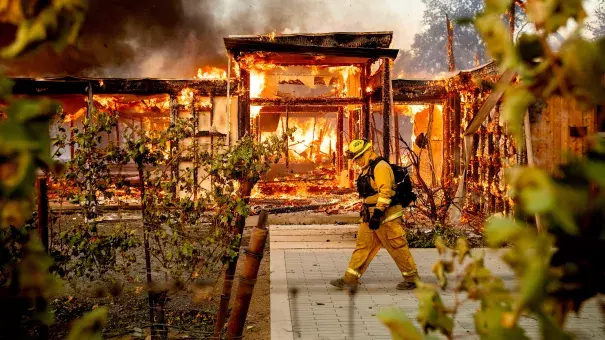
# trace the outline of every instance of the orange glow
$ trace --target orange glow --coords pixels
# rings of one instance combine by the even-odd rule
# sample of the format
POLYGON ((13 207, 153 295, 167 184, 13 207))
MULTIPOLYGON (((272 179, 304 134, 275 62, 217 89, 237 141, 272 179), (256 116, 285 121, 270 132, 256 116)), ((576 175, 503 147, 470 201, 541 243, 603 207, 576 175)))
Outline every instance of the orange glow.
MULTIPOLYGON (((410 117, 410 122, 413 126, 416 114, 425 110, 428 109, 429 105, 406 105, 404 110, 402 111, 403 115, 410 117)), ((414 129, 412 129, 412 132, 411 141, 413 145, 415 142, 416 136, 414 132, 414 129)))
POLYGON ((330 72, 334 73, 338 73, 342 76, 344 85, 341 92, 341 95, 346 96, 344 97, 349 96, 348 93, 348 81, 349 77, 357 74, 360 72, 360 68, 356 66, 350 65, 352 66, 346 66, 330 67, 328 68, 330 72))
POLYGON ((67 123, 73 121, 75 121, 81 117, 82 117, 85 115, 86 111, 86 107, 83 107, 79 109, 79 110, 72 114, 67 114, 64 119, 64 122, 67 123))
POLYGON ((181 92, 178 98, 178 100, 179 104, 186 105, 190 105, 193 101, 194 95, 194 91, 190 88, 184 88, 181 92))
POLYGON ((194 75, 194 79, 226 79, 227 77, 227 72, 224 70, 219 68, 206 66, 207 67, 198 68, 196 77, 194 75))
POLYGON ((251 118, 255 118, 259 116, 262 106, 250 106, 250 116, 251 118))
POLYGON ((276 35, 276 31, 271 32, 268 36, 270 42, 275 41, 275 38, 277 34, 276 35))
MULTIPOLYGON (((304 162, 321 163, 330 161, 332 157, 332 153, 336 152, 336 131, 335 127, 329 119, 321 118, 316 118, 315 119, 290 117, 288 121, 288 129, 296 128, 292 138, 289 143, 289 154, 290 160, 304 162)), ((281 120, 276 132, 280 136, 284 131, 284 120, 281 120)), ((273 134, 266 132, 261 135, 265 138, 273 134)))
POLYGON ((94 96, 94 101, 101 105, 101 107, 107 109, 114 110, 117 108, 117 104, 119 100, 119 98, 114 96, 94 96))
POLYGON ((265 72, 254 70, 250 72, 250 97, 253 98, 259 98, 261 95, 265 87, 266 83, 266 76, 265 72))

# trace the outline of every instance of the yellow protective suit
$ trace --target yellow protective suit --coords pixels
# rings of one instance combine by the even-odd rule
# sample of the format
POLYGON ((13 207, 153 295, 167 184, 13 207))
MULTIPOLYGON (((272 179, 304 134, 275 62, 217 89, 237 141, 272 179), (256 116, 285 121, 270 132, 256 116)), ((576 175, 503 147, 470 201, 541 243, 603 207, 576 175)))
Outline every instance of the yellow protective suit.
MULTIPOLYGON (((393 172, 388 162, 379 162, 374 169, 374 179, 370 181, 370 185, 378 193, 364 199, 364 203, 370 205, 370 217, 375 209, 379 209, 385 212, 383 220, 379 229, 375 231, 371 230, 367 222, 361 221, 356 242, 356 247, 353 253, 344 280, 347 284, 356 283, 363 274, 381 247, 385 247, 395 262, 406 281, 414 281, 417 277, 417 270, 415 262, 410 252, 403 227, 402 210, 401 204, 390 207, 391 198, 395 193, 395 181, 393 172)), ((369 165, 371 161, 378 157, 373 151, 369 150, 363 154, 357 162, 362 169, 362 176, 369 171, 369 165)))

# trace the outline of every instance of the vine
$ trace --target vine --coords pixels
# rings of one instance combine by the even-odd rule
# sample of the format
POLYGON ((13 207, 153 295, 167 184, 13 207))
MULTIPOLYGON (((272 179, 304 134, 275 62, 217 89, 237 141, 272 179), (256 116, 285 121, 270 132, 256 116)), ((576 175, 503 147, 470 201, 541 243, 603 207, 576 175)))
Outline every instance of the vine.
MULTIPOLYGON (((605 177, 605 140, 595 136, 588 155, 571 157, 554 175, 533 167, 514 167, 506 173, 510 196, 515 202, 515 218, 493 217, 488 220, 485 232, 487 243, 493 248, 508 247, 501 258, 515 273, 517 284, 515 289, 506 289, 502 280, 486 269, 482 252, 471 252, 466 239, 459 239, 455 249, 448 249, 441 240, 436 244, 441 258, 432 268, 442 289, 448 286, 448 275, 468 257, 470 262, 457 277, 455 289, 457 296, 454 306, 446 306, 440 298, 439 287, 421 282, 415 293, 419 300, 418 319, 423 332, 416 329, 404 313, 398 310, 383 310, 379 316, 397 339, 424 339, 429 331, 437 330, 449 338, 453 337, 454 318, 460 306, 468 300, 480 301, 480 306, 474 315, 476 332, 483 339, 529 339, 524 330, 518 323, 521 316, 530 315, 538 320, 542 337, 546 339, 572 339, 572 335, 565 330, 565 323, 571 311, 579 312, 584 302, 603 293, 605 285, 605 265, 599 259, 605 256, 605 177), (546 231, 540 232, 528 222, 534 217, 545 223, 546 231)), ((473 21, 485 41, 490 52, 502 67, 515 69, 522 81, 508 87, 503 103, 503 117, 518 145, 523 146, 523 119, 532 105, 556 95, 576 101, 587 109, 605 103, 605 64, 602 57, 605 52, 605 39, 587 40, 580 35, 586 15, 581 1, 543 0, 515 1, 526 13, 529 20, 535 27, 535 33, 523 33, 515 46, 509 32, 500 17, 513 3, 508 0, 486 1, 486 8, 473 21), (547 42, 570 19, 579 25, 565 40, 556 52, 547 42)))

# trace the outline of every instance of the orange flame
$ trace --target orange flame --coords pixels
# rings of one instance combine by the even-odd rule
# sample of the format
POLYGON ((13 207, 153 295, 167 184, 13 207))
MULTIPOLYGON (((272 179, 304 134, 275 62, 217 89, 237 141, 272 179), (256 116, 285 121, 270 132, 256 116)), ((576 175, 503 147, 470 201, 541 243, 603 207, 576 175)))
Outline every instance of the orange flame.
POLYGON ((193 79, 226 79, 227 77, 227 72, 224 70, 219 68, 213 67, 204 67, 202 68, 198 68, 196 77, 195 75, 193 79))
MULTIPOLYGON (((336 150, 336 135, 335 126, 331 123, 329 119, 321 118, 312 119, 291 117, 288 121, 288 128, 295 128, 291 141, 289 143, 289 156, 291 160, 306 162, 320 163, 329 161, 336 150)), ((284 121, 280 121, 276 134, 281 134, 285 131, 284 121)), ((273 134, 266 132, 262 134, 263 139, 273 134)))
POLYGON ((342 76, 344 85, 342 91, 341 90, 341 95, 346 96, 348 96, 348 81, 349 77, 357 74, 360 72, 360 68, 356 66, 352 65, 348 66, 344 66, 330 67, 328 68, 330 72, 334 73, 338 73, 342 76))
POLYGON ((258 117, 262 108, 262 106, 250 106, 250 117, 252 118, 254 118, 258 117))
POLYGON ((193 89, 189 88, 184 88, 181 92, 178 98, 178 100, 179 104, 186 105, 191 105, 193 101, 194 96, 194 92, 193 89))
POLYGON ((251 71, 250 74, 250 97, 253 98, 259 98, 261 95, 265 87, 266 83, 266 76, 265 72, 257 71, 251 71))
POLYGON ((64 119, 64 123, 68 123, 72 121, 75 121, 81 117, 82 117, 85 115, 86 111, 86 107, 83 107, 79 109, 79 110, 72 114, 67 114, 64 119))

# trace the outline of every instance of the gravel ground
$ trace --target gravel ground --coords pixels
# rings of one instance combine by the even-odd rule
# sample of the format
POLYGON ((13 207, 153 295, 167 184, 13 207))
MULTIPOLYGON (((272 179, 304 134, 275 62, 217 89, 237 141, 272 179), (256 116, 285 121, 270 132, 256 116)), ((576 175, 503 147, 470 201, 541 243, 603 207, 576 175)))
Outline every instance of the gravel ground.
MULTIPOLYGON (((93 279, 85 278, 71 278, 65 281, 65 286, 61 294, 53 297, 52 307, 55 311, 56 322, 50 329, 50 339, 64 339, 72 321, 98 306, 106 306, 109 310, 109 319, 104 331, 104 338, 123 339, 145 338, 148 331, 149 321, 147 293, 144 288, 145 269, 143 247, 134 250, 137 260, 125 273, 109 273, 93 279)), ((219 302, 223 275, 222 268, 216 268, 198 279, 214 285, 202 299, 194 290, 188 289, 170 295, 166 308, 166 322, 171 325, 170 338, 189 339, 207 339, 214 327, 214 321, 219 302)), ((245 329, 244 339, 268 339, 270 335, 269 314, 269 252, 268 243, 260 266, 258 278, 248 316, 245 329)), ((61 232, 72 228, 83 220, 79 214, 62 216, 61 223, 55 223, 53 232, 55 236, 61 232)), ((142 225, 136 214, 126 213, 121 216, 123 222, 127 224, 129 229, 137 229, 137 238, 142 239, 142 225)), ((251 227, 247 227, 242 242, 242 250, 248 245, 251 227)), ((98 227, 101 233, 115 227, 115 223, 111 222, 98 227)), ((238 263, 238 273, 242 269, 245 257, 241 256, 238 263)), ((116 218, 115 214, 105 214, 105 218, 116 218)), ((232 295, 236 295, 237 283, 233 288, 232 295)), ((53 244, 59 245, 56 237, 53 244)))

